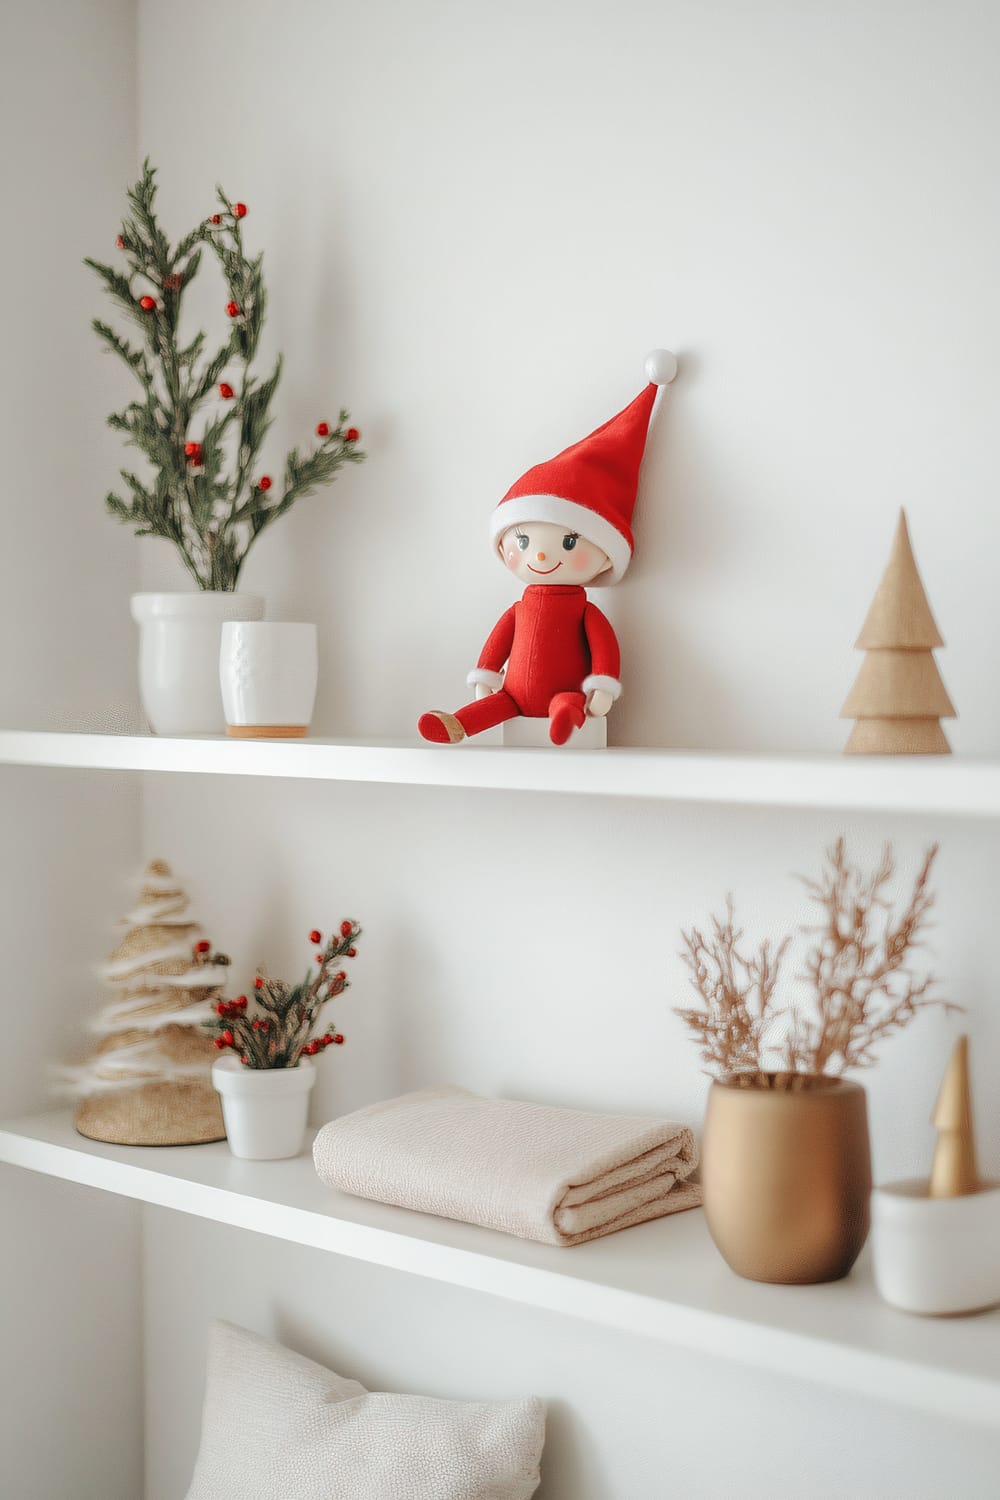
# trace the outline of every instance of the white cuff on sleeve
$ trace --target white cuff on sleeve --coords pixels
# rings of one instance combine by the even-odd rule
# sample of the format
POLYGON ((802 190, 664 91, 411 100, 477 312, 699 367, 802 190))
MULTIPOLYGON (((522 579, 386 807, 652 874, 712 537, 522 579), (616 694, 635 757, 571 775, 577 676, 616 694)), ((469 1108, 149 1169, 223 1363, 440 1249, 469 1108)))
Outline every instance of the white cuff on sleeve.
POLYGON ((487 669, 476 668, 469 672, 466 680, 468 685, 484 685, 495 691, 501 687, 503 682, 503 673, 487 669))
POLYGON ((600 691, 609 694, 613 701, 620 697, 622 690, 622 685, 619 680, 605 675, 596 674, 586 677, 582 684, 582 692, 587 693, 594 691, 600 691))

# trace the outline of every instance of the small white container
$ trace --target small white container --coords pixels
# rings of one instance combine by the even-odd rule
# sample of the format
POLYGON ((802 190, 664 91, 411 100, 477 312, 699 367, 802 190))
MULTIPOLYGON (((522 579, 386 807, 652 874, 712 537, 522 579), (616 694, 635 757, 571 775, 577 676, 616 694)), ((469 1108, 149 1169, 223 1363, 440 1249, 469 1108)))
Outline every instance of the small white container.
POLYGON ((140 627, 139 676, 141 701, 152 730, 158 734, 222 734, 225 724, 218 669, 221 634, 224 622, 238 620, 260 621, 266 604, 262 596, 232 592, 141 593, 131 596, 131 614, 140 627))
POLYGON ((294 1068, 250 1069, 231 1054, 218 1059, 212 1066, 212 1083, 220 1095, 226 1132, 232 1154, 242 1159, 261 1160, 289 1158, 300 1154, 304 1144, 310 1092, 317 1076, 311 1061, 302 1057, 294 1068))
POLYGON ((312 717, 318 680, 317 630, 315 624, 292 622, 228 622, 222 629, 218 671, 228 735, 235 737, 287 738, 305 736, 312 717))
POLYGON ((880 1295, 891 1305, 912 1314, 951 1315, 977 1312, 1000 1304, 1000 1185, 990 1184, 977 1193, 952 1198, 929 1198, 925 1180, 907 1180, 875 1188, 872 1195, 872 1240, 875 1278, 880 1295))

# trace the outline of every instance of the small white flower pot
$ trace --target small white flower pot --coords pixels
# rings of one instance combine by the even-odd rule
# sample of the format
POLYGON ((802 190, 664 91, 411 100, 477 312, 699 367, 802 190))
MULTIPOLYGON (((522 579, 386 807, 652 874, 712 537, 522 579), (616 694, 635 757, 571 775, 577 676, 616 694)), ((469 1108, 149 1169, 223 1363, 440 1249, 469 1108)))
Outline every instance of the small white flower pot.
POLYGON ((231 1152, 236 1157, 255 1161, 296 1157, 303 1149, 310 1093, 317 1077, 312 1062, 303 1057, 294 1068, 252 1069, 245 1066, 231 1053, 215 1061, 212 1068, 212 1082, 221 1097, 224 1122, 231 1152))
POLYGON ((311 720, 316 696, 318 669, 317 630, 315 624, 294 622, 234 622, 223 624, 218 669, 228 735, 235 737, 287 738, 304 736, 311 720))
POLYGON ((142 593, 131 596, 131 612, 140 627, 139 672, 141 701, 152 730, 158 734, 223 733, 225 725, 218 669, 222 627, 226 620, 260 620, 264 612, 264 598, 249 594, 209 591, 182 593, 142 593))
POLYGON ((876 1188, 872 1195, 872 1240, 876 1285, 885 1302, 906 1312, 928 1315, 951 1315, 978 1312, 1000 1303, 1000 1185, 990 1184, 977 1193, 953 1198, 928 1198, 926 1180, 908 1180, 876 1188))

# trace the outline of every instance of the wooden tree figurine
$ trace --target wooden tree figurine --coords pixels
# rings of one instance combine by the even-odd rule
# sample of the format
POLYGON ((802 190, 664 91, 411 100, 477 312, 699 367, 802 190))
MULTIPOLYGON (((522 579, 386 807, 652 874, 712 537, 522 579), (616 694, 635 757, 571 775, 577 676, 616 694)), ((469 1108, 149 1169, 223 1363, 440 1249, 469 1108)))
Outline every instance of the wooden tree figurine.
POLYGON ((931 1120, 938 1133, 928 1190, 931 1198, 953 1198, 978 1193, 981 1186, 977 1167, 968 1065, 968 1038, 964 1035, 958 1039, 944 1076, 931 1120))
POLYGON ((164 861, 154 860, 144 872, 138 906, 123 919, 129 928, 109 959, 102 975, 115 993, 90 1024, 98 1039, 92 1056, 83 1065, 68 1070, 71 1090, 80 1101, 75 1121, 78 1132, 95 1140, 131 1145, 180 1145, 224 1139, 220 1102, 211 1082, 210 1066, 217 1053, 206 1025, 227 975, 228 957, 212 953, 210 943, 198 937, 199 926, 187 913, 188 899, 164 861))
POLYGON ((957 716, 931 653, 944 644, 933 617, 913 555, 905 515, 901 509, 891 556, 855 646, 867 654, 840 716, 857 720, 844 750, 848 754, 950 754, 950 747, 939 719, 957 716))

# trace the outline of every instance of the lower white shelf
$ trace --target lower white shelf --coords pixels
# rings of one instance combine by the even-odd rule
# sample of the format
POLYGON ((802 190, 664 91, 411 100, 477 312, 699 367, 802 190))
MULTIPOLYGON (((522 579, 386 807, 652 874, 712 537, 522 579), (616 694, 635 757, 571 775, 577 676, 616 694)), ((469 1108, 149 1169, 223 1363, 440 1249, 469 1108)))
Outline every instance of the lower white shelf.
POLYGON ((743 1281, 730 1272, 713 1248, 700 1210, 687 1212, 571 1249, 543 1246, 472 1226, 361 1200, 325 1187, 314 1174, 310 1155, 279 1162, 244 1162, 232 1157, 225 1143, 187 1148, 127 1148, 95 1144, 76 1134, 68 1110, 6 1122, 0 1128, 0 1162, 391 1268, 427 1277, 799 1379, 817 1382, 931 1413, 1000 1429, 1000 1311, 966 1320, 916 1320, 886 1307, 876 1296, 866 1258, 846 1281, 815 1287, 776 1287, 743 1281))

